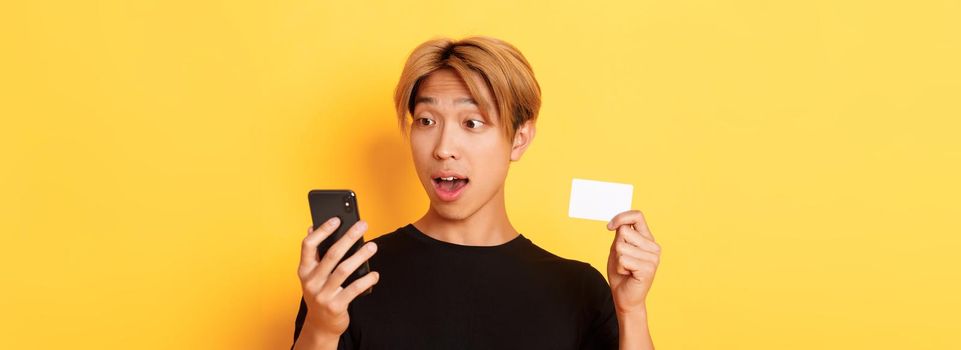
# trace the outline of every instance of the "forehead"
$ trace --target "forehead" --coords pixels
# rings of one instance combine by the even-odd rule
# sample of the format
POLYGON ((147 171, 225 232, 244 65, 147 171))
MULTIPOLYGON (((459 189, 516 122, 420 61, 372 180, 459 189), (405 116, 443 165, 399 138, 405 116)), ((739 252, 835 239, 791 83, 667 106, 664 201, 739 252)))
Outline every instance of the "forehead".
POLYGON ((465 82, 456 72, 451 69, 441 69, 431 73, 422 81, 417 92, 417 96, 448 94, 455 95, 458 97, 470 97, 470 92, 465 82))

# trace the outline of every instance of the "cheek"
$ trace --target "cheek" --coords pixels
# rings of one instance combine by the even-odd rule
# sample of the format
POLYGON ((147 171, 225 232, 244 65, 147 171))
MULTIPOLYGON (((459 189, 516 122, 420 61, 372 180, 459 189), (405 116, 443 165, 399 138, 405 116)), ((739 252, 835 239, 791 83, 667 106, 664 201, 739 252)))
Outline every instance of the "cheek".
POLYGON ((415 164, 423 161, 427 158, 431 158, 431 149, 429 145, 429 141, 425 137, 412 134, 410 138, 409 145, 410 151, 413 158, 414 158, 415 164))
POLYGON ((510 150, 501 144, 492 142, 473 154, 473 170, 483 172, 485 182, 491 184, 501 184, 506 176, 510 160, 510 150))
POLYGON ((425 186, 432 185, 429 179, 429 173, 435 160, 433 154, 433 145, 430 139, 429 139, 423 135, 421 137, 411 136, 409 148, 410 150, 415 172, 418 178, 425 186))

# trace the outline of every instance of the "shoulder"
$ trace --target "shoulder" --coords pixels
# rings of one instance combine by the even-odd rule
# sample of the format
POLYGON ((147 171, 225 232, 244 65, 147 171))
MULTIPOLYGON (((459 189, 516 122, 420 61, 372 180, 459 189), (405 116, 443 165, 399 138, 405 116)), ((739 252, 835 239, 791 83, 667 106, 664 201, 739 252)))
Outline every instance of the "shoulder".
POLYGON ((383 234, 372 239, 370 241, 376 243, 378 248, 376 253, 371 259, 371 261, 394 261, 398 259, 403 260, 409 257, 419 251, 423 251, 417 245, 415 240, 411 238, 405 227, 399 227, 393 231, 383 234))
POLYGON ((583 261, 561 257, 531 242, 530 243, 528 255, 532 262, 551 266, 555 269, 576 280, 583 285, 591 286, 595 289, 608 286, 606 279, 599 270, 589 263, 583 261))
POLYGON ((402 238, 404 227, 400 227, 395 230, 391 232, 385 233, 370 240, 376 242, 378 245, 383 244, 393 244, 398 242, 402 238))
POLYGON ((410 225, 404 225, 406 226, 401 226, 390 232, 385 233, 370 240, 376 243, 381 247, 389 247, 393 248, 396 247, 409 246, 415 243, 410 231, 410 225))

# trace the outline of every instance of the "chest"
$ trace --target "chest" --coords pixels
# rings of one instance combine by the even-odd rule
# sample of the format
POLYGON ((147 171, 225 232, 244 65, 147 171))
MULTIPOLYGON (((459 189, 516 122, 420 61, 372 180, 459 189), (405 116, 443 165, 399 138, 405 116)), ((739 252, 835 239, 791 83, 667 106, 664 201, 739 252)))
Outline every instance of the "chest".
POLYGON ((351 332, 361 340, 359 344, 363 348, 506 348, 543 348, 562 349, 576 347, 586 324, 583 299, 578 292, 581 286, 568 277, 541 266, 492 262, 485 264, 450 261, 445 264, 419 264, 413 261, 405 265, 371 267, 381 273, 381 278, 371 294, 357 299, 350 305, 351 332))

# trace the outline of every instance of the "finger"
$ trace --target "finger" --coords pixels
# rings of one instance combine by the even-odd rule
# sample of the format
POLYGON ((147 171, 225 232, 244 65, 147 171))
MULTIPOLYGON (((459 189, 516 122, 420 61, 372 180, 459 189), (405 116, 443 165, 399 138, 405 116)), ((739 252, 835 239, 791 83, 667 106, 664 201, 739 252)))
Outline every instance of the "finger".
POLYGON ((348 304, 352 301, 359 295, 375 284, 379 281, 379 272, 372 271, 364 276, 356 280, 336 294, 335 299, 340 303, 348 304))
POLYGON ((636 230, 642 235, 653 242, 655 241, 654 237, 649 228, 647 223, 646 218, 642 212, 638 211, 640 218, 639 222, 638 222, 633 225, 635 230, 636 230))
POLYGON ((317 268, 320 270, 317 274, 319 278, 326 279, 350 248, 356 241, 362 237, 367 228, 367 223, 362 220, 357 222, 339 239, 332 245, 321 260, 317 268))
POLYGON ((613 230, 622 225, 627 224, 632 224, 641 218, 640 211, 636 210, 629 210, 617 214, 609 221, 607 226, 608 230, 613 230))
POLYGON ((646 220, 642 212, 637 210, 630 210, 618 214, 608 222, 607 230, 614 230, 621 226, 626 225, 632 226, 645 237, 653 241, 654 239, 647 225, 646 220))
POLYGON ((304 239, 302 243, 302 252, 299 267, 299 274, 302 278, 316 267, 318 263, 317 252, 318 245, 332 233, 336 230, 340 223, 339 218, 333 217, 322 224, 315 230, 311 228, 308 230, 308 234, 304 239))
POLYGON ((617 242, 615 246, 614 252, 617 257, 624 255, 637 259, 650 262, 656 265, 659 264, 660 257, 657 253, 651 252, 623 242, 617 242))
POLYGON ((645 237, 635 230, 630 226, 625 225, 618 228, 615 238, 615 242, 622 241, 643 249, 658 253, 660 252, 661 248, 657 243, 645 237))
POLYGON ((378 246, 373 242, 367 242, 360 249, 347 259, 340 263, 327 278, 322 290, 329 290, 327 291, 335 290, 342 285, 344 281, 376 252, 378 246))
POLYGON ((656 265, 650 262, 627 255, 623 255, 616 258, 617 264, 617 270, 620 275, 630 275, 639 280, 645 279, 649 279, 656 269, 656 265))

